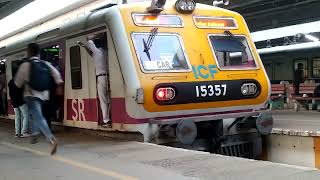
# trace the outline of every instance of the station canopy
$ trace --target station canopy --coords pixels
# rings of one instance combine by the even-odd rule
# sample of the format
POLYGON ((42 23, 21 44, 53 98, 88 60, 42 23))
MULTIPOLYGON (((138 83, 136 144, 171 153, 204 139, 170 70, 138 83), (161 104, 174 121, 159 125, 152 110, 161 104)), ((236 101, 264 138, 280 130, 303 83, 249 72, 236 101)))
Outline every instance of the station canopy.
POLYGON ((0 20, 9 15, 20 9, 34 0, 0 0, 0 20))

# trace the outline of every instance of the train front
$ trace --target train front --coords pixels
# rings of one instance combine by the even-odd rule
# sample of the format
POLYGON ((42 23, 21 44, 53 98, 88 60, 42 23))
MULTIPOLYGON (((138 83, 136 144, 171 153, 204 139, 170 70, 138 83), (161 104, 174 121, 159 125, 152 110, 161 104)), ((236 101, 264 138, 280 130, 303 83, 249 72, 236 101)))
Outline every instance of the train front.
POLYGON ((149 5, 135 4, 123 6, 120 10, 128 38, 140 86, 137 92, 134 104, 126 100, 127 113, 138 119, 147 119, 149 124, 157 125, 158 130, 155 134, 164 134, 174 136, 179 140, 181 144, 186 144, 191 147, 229 155, 255 158, 261 151, 261 134, 270 134, 273 122, 271 115, 265 111, 270 92, 270 83, 260 58, 250 37, 248 28, 242 16, 237 13, 217 7, 200 4, 196 4, 189 0, 180 0, 173 3, 167 3, 163 8, 160 1, 149 5))

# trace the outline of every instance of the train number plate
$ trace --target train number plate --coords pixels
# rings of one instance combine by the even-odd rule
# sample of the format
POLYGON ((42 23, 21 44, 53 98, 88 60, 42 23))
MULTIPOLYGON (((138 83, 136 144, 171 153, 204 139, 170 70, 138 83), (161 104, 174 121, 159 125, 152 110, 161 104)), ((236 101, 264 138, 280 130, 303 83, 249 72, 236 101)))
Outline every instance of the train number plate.
POLYGON ((157 101, 155 100, 156 103, 162 105, 179 104, 210 102, 227 101, 234 100, 251 99, 256 97, 260 94, 261 88, 259 84, 256 80, 245 79, 243 80, 217 80, 213 81, 191 82, 165 83, 160 84, 155 87, 155 90, 161 87, 170 87, 174 89, 176 93, 175 98, 169 101, 163 102, 157 101), (243 95, 241 91, 242 85, 247 83, 255 83, 257 86, 257 91, 255 94, 243 95))
POLYGON ((225 96, 227 92, 227 85, 225 84, 219 84, 213 85, 209 84, 211 85, 203 85, 195 86, 196 97, 198 98, 201 97, 211 97, 215 96, 217 97, 221 96, 225 96))

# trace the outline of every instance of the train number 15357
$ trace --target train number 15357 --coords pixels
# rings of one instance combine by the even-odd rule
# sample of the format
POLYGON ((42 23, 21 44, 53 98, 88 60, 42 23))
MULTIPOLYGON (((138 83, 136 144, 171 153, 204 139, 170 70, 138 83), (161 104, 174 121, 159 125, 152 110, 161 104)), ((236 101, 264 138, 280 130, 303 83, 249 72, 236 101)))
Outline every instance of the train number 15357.
POLYGON ((227 85, 226 84, 222 84, 220 85, 207 85, 195 86, 196 90, 196 97, 204 97, 221 96, 225 96, 226 94, 227 85))

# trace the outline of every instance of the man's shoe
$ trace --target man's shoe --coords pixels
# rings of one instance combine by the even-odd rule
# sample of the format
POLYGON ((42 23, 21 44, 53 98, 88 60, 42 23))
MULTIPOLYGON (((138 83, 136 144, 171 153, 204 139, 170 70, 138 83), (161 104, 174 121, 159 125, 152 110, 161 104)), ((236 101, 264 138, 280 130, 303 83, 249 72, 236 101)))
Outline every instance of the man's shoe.
POLYGON ((19 134, 15 134, 15 138, 19 138, 21 136, 19 134))
POLYGON ((32 135, 34 136, 31 136, 30 144, 34 144, 38 143, 38 137, 36 135, 32 135))
POLYGON ((111 128, 112 126, 112 125, 111 121, 109 121, 101 126, 103 126, 103 127, 107 128, 111 128))
POLYGON ((51 142, 51 150, 50 154, 53 155, 56 153, 57 149, 57 144, 58 146, 56 139, 52 139, 54 140, 51 140, 50 144, 51 142))
POLYGON ((32 135, 28 133, 24 133, 20 136, 23 138, 30 137, 32 135))

